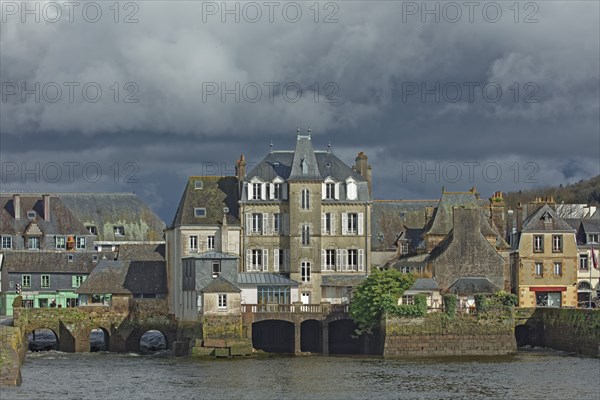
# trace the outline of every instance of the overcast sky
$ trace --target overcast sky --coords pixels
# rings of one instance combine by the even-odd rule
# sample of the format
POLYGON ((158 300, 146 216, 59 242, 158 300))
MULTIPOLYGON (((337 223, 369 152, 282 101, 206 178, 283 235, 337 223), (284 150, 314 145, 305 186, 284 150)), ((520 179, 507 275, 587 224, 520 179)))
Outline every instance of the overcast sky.
POLYGON ((37 2, 27 5, 3 0, 0 12, 1 137, 2 191, 132 191, 138 193, 167 223, 171 222, 188 175, 233 174, 235 160, 243 153, 250 164, 259 161, 270 149, 294 149, 297 126, 304 131, 310 126, 316 149, 326 149, 329 142, 334 153, 351 165, 358 151, 365 151, 373 167, 374 197, 380 199, 438 198, 442 188, 464 191, 475 185, 482 194, 571 182, 600 174, 599 2, 595 1, 510 2, 395 2, 391 1, 283 2, 228 2, 226 11, 222 2, 122 2, 117 10, 113 1, 89 3, 37 2))

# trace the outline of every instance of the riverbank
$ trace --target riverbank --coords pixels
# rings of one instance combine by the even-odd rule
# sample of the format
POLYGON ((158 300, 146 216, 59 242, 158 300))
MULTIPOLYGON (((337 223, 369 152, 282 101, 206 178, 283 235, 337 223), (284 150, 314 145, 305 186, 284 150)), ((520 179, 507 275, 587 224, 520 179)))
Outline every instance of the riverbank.
POLYGON ((16 386, 20 385, 22 381, 21 370, 21 366, 24 360, 27 347, 26 343, 23 343, 23 338, 19 328, 4 325, 0 323, 0 386, 16 386))

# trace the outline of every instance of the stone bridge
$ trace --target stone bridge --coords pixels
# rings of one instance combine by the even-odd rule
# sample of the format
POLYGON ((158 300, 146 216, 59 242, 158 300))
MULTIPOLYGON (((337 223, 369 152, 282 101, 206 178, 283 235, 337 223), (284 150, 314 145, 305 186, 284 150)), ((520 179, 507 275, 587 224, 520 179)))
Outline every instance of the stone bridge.
POLYGON ((101 329, 104 333, 104 337, 109 351, 118 352, 140 352, 140 340, 144 333, 150 330, 160 331, 164 336, 168 349, 171 349, 177 338, 177 325, 174 319, 168 315, 166 301, 153 299, 130 299, 126 302, 111 306, 83 306, 72 308, 14 308, 14 325, 19 328, 25 337, 23 342, 27 343, 27 335, 39 329, 50 329, 56 336, 59 350, 66 352, 90 352, 90 335, 93 329, 101 329))
POLYGON ((355 326, 350 317, 348 305, 336 305, 327 303, 317 304, 297 304, 246 304, 241 306, 244 336, 252 341, 254 345, 260 346, 255 336, 260 333, 262 336, 269 335, 272 341, 280 340, 287 344, 279 349, 285 351, 286 349, 295 354, 300 354, 304 352, 314 352, 326 355, 330 353, 330 345, 333 341, 330 332, 330 327, 336 327, 338 332, 342 330, 340 323, 344 324, 344 329, 349 332, 348 341, 354 330, 355 326), (258 330, 261 325, 265 327, 262 331, 258 330), (270 327, 266 326, 270 323, 270 327))

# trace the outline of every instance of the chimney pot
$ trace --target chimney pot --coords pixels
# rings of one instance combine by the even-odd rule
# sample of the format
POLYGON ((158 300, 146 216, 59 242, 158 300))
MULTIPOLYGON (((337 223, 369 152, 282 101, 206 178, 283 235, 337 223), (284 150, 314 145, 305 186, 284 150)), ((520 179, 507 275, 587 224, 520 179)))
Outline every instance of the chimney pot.
POLYGON ((14 216, 15 220, 19 220, 20 218, 20 195, 18 194, 14 194, 13 197, 13 204, 14 216))

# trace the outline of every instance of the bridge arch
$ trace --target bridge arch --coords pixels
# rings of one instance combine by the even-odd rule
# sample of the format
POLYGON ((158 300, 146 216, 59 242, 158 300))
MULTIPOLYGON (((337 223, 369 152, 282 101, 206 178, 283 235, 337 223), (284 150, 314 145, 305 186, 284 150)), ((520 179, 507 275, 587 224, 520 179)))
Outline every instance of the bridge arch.
POLYGON ((140 335, 139 342, 139 352, 142 354, 150 354, 159 351, 169 350, 169 346, 168 339, 166 334, 160 330, 156 329, 149 329, 144 332, 140 335))
POLYGON ((28 348, 31 351, 39 351, 60 350, 60 343, 59 336, 55 330, 49 328, 41 327, 30 331, 27 336, 28 348))
POLYGON ((349 318, 341 318, 330 321, 329 323, 329 332, 328 336, 329 354, 362 354, 364 345, 363 344, 364 339, 362 335, 357 337, 355 333, 357 326, 353 320, 349 318))
POLYGON ((109 351, 110 349, 109 342, 110 344, 110 333, 109 335, 110 330, 100 326, 91 330, 89 335, 90 345, 90 352, 105 351, 109 351))
POLYGON ((264 319, 252 323, 252 343, 253 347, 267 352, 282 353, 294 353, 295 345, 295 326, 293 322, 287 320, 273 319, 264 319))
POLYGON ((301 322, 300 327, 300 348, 301 352, 319 353, 323 353, 323 325, 320 320, 312 319, 308 319, 301 322))

